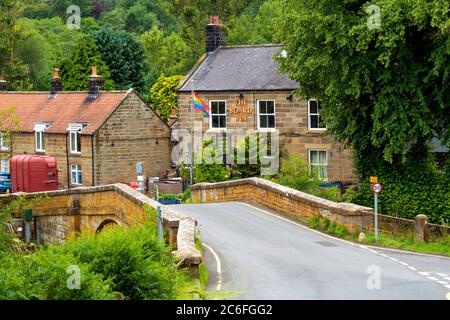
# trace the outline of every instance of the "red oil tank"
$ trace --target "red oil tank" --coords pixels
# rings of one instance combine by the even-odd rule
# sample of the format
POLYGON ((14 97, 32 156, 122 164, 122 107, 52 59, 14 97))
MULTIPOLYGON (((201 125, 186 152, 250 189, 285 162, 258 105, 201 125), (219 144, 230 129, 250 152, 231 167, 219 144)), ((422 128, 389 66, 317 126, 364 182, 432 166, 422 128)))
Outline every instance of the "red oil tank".
POLYGON ((35 155, 16 155, 11 158, 10 163, 10 168, 13 192, 36 192, 56 190, 58 189, 58 173, 56 160, 55 157, 35 155))

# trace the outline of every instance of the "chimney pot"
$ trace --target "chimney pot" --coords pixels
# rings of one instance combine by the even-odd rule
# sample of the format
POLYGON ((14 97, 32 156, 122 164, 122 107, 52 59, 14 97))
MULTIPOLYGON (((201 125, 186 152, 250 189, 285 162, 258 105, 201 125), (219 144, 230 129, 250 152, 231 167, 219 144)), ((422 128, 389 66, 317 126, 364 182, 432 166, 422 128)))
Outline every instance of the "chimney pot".
POLYGON ((54 80, 55 78, 59 78, 59 69, 55 68, 54 71, 53 76, 54 80))
POLYGON ((88 98, 93 99, 97 98, 100 94, 100 91, 104 89, 104 79, 101 75, 97 75, 97 70, 96 66, 92 66, 92 74, 90 78, 89 79, 89 89, 88 98))
POLYGON ((225 45, 227 36, 227 31, 225 27, 220 20, 219 16, 210 16, 210 23, 206 27, 206 53, 214 52, 218 47, 225 45))
POLYGON ((53 73, 53 77, 51 80, 51 94, 53 95, 57 93, 58 92, 62 91, 62 82, 60 77, 59 76, 59 69, 55 68, 53 73))

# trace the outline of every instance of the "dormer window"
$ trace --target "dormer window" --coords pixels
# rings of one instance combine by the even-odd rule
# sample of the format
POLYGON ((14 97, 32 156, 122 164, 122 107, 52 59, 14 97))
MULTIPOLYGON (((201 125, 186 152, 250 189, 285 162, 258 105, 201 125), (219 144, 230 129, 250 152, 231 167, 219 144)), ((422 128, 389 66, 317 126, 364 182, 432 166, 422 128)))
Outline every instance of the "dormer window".
POLYGON ((45 130, 52 124, 46 123, 37 123, 34 128, 35 134, 35 142, 36 152, 45 152, 45 141, 44 134, 45 130))
POLYGON ((70 149, 71 153, 76 154, 80 154, 81 152, 81 133, 85 125, 81 124, 71 124, 68 129, 70 136, 70 149))

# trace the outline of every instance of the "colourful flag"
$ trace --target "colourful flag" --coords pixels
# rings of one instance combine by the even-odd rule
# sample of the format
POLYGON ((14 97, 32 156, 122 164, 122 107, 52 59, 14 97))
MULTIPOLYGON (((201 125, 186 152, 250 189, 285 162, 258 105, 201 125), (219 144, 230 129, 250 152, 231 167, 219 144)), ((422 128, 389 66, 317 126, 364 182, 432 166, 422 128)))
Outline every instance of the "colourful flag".
POLYGON ((202 112, 203 113, 203 117, 207 119, 209 118, 209 108, 198 96, 196 92, 194 95, 194 109, 195 109, 202 112))

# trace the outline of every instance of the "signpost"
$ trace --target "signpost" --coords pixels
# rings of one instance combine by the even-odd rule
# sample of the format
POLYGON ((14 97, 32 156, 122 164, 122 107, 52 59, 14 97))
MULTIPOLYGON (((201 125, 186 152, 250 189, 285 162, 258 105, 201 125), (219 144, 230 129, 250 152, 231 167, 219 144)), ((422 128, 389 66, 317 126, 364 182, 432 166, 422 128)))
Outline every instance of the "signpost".
POLYGON ((375 240, 378 241, 378 194, 381 193, 382 189, 382 184, 380 183, 378 183, 378 181, 377 177, 372 177, 371 176, 370 181, 372 184, 372 190, 374 194, 374 203, 375 229, 375 240))

